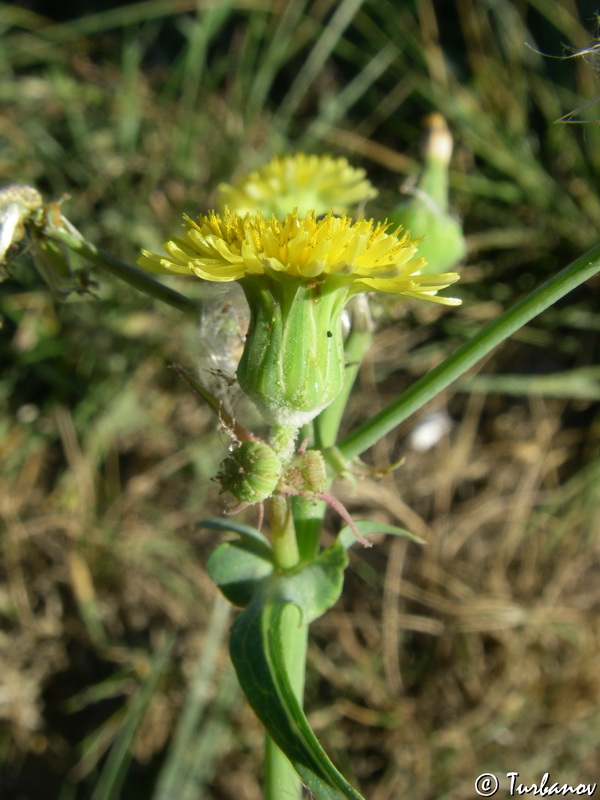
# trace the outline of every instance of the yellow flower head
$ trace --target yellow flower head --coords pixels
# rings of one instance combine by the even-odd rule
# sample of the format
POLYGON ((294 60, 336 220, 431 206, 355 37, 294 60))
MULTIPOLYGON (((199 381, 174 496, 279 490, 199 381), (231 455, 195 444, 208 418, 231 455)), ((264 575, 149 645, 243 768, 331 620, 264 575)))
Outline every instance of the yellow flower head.
POLYGON ((312 209, 318 216, 329 210, 341 215, 361 203, 377 195, 377 191, 365 177, 365 170, 352 168, 345 158, 334 158, 327 155, 320 156, 301 154, 277 157, 260 169, 251 173, 234 185, 223 183, 218 187, 218 207, 226 207, 241 215, 259 212, 267 216, 283 217, 290 209, 295 208, 303 215, 312 209))
POLYGON ((398 229, 388 234, 389 225, 363 219, 355 221, 345 216, 335 216, 331 211, 319 220, 313 210, 301 217, 297 211, 280 220, 274 216, 267 218, 260 214, 240 216, 227 210, 221 215, 211 211, 208 216, 200 216, 197 223, 185 216, 187 230, 183 236, 168 241, 163 245, 168 256, 156 254, 143 250, 137 263, 153 272, 191 274, 205 280, 218 282, 241 281, 263 275, 285 282, 291 279, 302 282, 323 284, 346 289, 349 295, 361 291, 375 291, 400 295, 451 305, 458 305, 460 300, 437 296, 437 292, 459 280, 458 272, 424 275, 419 272, 426 262, 417 256, 417 243, 398 229))

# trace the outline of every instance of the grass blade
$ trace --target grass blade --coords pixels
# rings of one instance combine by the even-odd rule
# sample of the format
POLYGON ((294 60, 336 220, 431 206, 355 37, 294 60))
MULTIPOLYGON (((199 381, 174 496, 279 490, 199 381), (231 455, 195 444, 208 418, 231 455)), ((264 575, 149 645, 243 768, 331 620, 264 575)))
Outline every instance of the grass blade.
POLYGON ((131 702, 125 723, 118 734, 110 752, 105 766, 92 796, 92 800, 113 800, 118 796, 123 783, 130 758, 129 754, 131 745, 148 708, 158 684, 168 665, 175 637, 172 633, 163 637, 152 659, 149 673, 131 702))

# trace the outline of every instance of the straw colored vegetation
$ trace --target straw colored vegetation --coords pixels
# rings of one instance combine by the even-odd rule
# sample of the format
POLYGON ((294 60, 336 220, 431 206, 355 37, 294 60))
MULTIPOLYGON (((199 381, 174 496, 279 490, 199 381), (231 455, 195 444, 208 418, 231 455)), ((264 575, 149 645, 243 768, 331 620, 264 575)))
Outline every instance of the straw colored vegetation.
MULTIPOLYGON (((560 55, 562 42, 590 47, 589 16, 562 2, 453 4, 442 21, 427 0, 408 5, 384 0, 195 3, 154 0, 57 23, 12 4, 0 5, 0 182, 33 184, 48 201, 68 192, 64 212, 87 238, 133 264, 141 246, 156 251, 184 213, 206 212, 217 185, 260 165, 278 151, 333 152, 364 168, 381 192, 366 213, 382 219, 399 200, 398 186, 418 170, 419 119, 434 109, 444 114, 456 140, 451 179, 453 207, 464 223, 470 252, 460 285, 463 307, 376 306, 379 331, 349 407, 346 431, 394 396, 529 289, 597 243, 600 229, 600 126, 554 124, 556 120, 594 96, 596 77, 586 60, 547 60, 523 44, 560 55)), ((210 343, 190 319, 73 260, 85 289, 62 300, 51 294, 25 250, 0 288, 3 327, 0 331, 0 794, 4 800, 258 799, 262 732, 236 687, 226 648, 229 613, 203 568, 217 534, 197 530, 198 520, 221 512, 224 500, 212 481, 229 442, 169 363, 194 366, 210 343)), ((429 451, 410 447, 414 417, 366 456, 377 466, 406 458, 398 471, 336 488, 356 518, 380 519, 406 527, 428 543, 383 540, 370 550, 354 549, 344 595, 336 608, 313 626, 307 687, 307 715, 330 755, 369 800, 468 799, 479 773, 516 771, 530 783, 548 771, 563 784, 595 781, 600 737, 600 455, 598 356, 600 323, 597 280, 544 314, 426 411, 447 412, 451 427, 429 451)), ((201 295, 201 282, 168 278, 179 290, 201 295)), ((579 115, 592 121, 600 112, 590 104, 579 115)), ((235 412, 248 421, 253 412, 238 402, 235 412)))

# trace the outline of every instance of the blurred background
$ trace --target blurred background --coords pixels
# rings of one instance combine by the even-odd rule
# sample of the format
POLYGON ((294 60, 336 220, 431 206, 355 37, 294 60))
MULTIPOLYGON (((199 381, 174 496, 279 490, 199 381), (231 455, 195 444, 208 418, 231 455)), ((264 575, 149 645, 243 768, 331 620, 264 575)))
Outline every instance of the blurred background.
MULTIPOLYGON (((215 187, 285 152, 330 152, 364 168, 380 192, 365 213, 382 219, 401 199, 400 186, 419 175, 421 120, 435 110, 445 117, 456 142, 450 177, 452 211, 464 226, 468 249, 457 310, 381 304, 375 343, 351 400, 345 431, 390 400, 529 290, 598 243, 600 225, 600 106, 590 102, 600 91, 593 48, 585 58, 552 58, 595 46, 596 3, 571 0, 406 0, 202 0, 155 0, 130 4, 22 2, 0 5, 0 185, 16 182, 35 186, 48 202, 66 196, 62 210, 89 240, 133 264, 141 246, 156 250, 182 218, 210 208, 215 187), (578 125, 557 121, 577 109, 578 125)), ((25 246, 0 290, 3 325, 0 331, 0 795, 3 800, 259 800, 263 732, 239 693, 227 656, 228 612, 202 566, 219 536, 196 527, 200 519, 221 513, 224 501, 212 478, 229 440, 169 364, 193 368, 212 343, 194 321, 73 258, 87 291, 61 299, 50 292, 25 246)), ((332 759, 369 800, 436 800, 474 797, 473 781, 481 772, 519 772, 523 782, 538 781, 545 770, 562 783, 595 782, 600 742, 600 580, 599 281, 592 281, 534 320, 463 380, 365 456, 376 465, 406 458, 395 473, 335 488, 355 516, 401 524, 428 541, 426 546, 383 540, 367 552, 354 547, 344 597, 314 628, 309 654, 307 705, 309 720, 332 759), (440 431, 426 442, 413 432, 432 413, 440 431)), ((199 298, 203 286, 174 280, 172 285, 199 298)), ((325 535, 330 538, 341 523, 332 515, 325 535)))

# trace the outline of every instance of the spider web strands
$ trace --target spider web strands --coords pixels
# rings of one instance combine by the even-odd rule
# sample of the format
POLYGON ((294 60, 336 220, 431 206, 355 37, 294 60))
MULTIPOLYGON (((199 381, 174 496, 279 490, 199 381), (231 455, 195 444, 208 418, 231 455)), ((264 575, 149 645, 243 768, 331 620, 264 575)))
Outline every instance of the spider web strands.
POLYGON ((236 440, 242 442, 255 440, 255 437, 236 421, 232 415, 230 415, 224 407, 222 402, 215 397, 206 389, 202 385, 198 380, 180 365, 173 364, 169 367, 174 370, 177 374, 187 382, 196 394, 200 396, 217 416, 223 425, 231 434, 236 440))
POLYGON ((200 314, 198 328, 198 337, 199 353, 197 366, 206 388, 222 402, 230 413, 235 400, 241 391, 236 378, 236 372, 242 353, 249 322, 249 309, 240 286, 236 283, 225 285, 206 283, 200 302, 200 314))
MULTIPOLYGON (((587 64, 597 77, 600 77, 600 39, 596 39, 594 43, 588 47, 579 49, 567 48, 571 51, 559 56, 542 52, 526 41, 524 45, 537 54, 547 58, 564 61, 581 58, 587 64)), ((575 119, 574 117, 578 114, 594 105, 600 101, 600 95, 595 96, 573 110, 567 113, 555 121, 557 123, 561 122, 569 124, 581 124, 600 123, 600 119, 592 120, 575 119)), ((600 16, 597 16, 597 27, 600 27, 600 16)))

